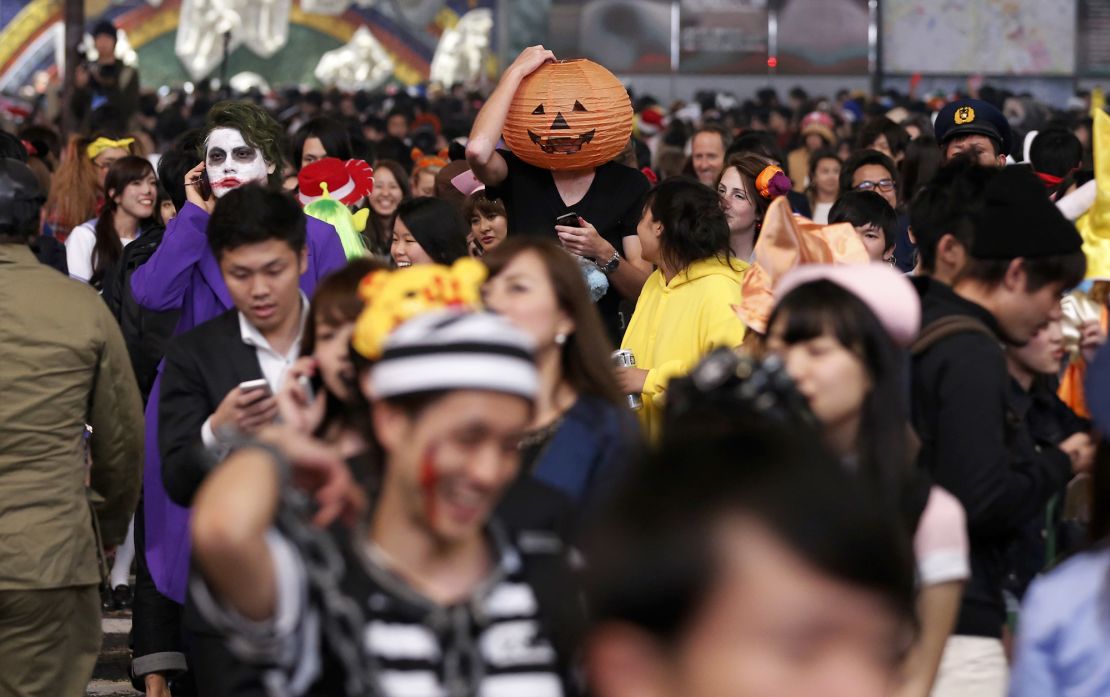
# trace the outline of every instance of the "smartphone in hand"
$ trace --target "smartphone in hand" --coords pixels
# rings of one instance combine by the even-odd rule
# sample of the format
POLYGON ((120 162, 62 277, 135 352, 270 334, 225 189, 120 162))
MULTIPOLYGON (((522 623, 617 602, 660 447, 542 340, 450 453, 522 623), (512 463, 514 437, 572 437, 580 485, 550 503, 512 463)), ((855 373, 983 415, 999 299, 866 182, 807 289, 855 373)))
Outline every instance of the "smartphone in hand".
POLYGON ((301 375, 298 379, 298 383, 305 395, 307 405, 310 404, 315 400, 319 386, 317 378, 306 375, 301 375))
POLYGON ((581 226, 578 214, 572 211, 562 215, 556 218, 555 224, 560 226, 573 227, 577 228, 581 226))
POLYGON ((207 200, 212 198, 213 193, 208 175, 207 170, 203 170, 201 173, 198 185, 198 190, 202 197, 207 200))
POLYGON ((271 396, 271 389, 267 380, 261 377, 260 379, 250 380, 242 382, 237 386, 242 394, 256 393, 260 390, 264 392, 263 396, 271 396))

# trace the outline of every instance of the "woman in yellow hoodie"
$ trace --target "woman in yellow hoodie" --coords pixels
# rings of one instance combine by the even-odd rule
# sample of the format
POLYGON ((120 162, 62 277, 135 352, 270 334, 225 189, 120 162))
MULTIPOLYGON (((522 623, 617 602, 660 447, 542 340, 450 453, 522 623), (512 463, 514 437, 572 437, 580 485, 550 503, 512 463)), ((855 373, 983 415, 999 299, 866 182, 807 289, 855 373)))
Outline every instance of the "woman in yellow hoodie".
POLYGON ((658 267, 644 284, 621 347, 632 351, 638 367, 618 370, 618 379, 626 394, 642 394, 644 406, 639 415, 648 438, 657 439, 668 380, 689 372, 703 355, 716 348, 740 346, 746 329, 734 310, 741 301, 741 281, 748 264, 731 256, 728 226, 716 192, 690 178, 668 178, 649 192, 637 230, 644 258, 658 267))

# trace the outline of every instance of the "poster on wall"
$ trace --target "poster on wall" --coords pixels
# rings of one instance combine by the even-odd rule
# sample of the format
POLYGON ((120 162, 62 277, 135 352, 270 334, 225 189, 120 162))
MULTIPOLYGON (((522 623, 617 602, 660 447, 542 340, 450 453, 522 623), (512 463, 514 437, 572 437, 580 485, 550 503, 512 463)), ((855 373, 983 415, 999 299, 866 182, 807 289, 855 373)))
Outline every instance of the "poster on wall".
POLYGON ((587 58, 603 65, 617 73, 671 73, 672 3, 668 0, 564 0, 551 5, 548 40, 544 45, 551 49, 559 59, 576 57, 587 58))
POLYGON ((768 13, 767 0, 680 0, 679 71, 683 73, 751 73, 766 72, 766 62, 768 55, 768 13))
POLYGON ((869 31, 870 20, 867 0, 783 0, 777 18, 777 73, 784 74, 864 75, 868 73, 869 31))
POLYGON ((882 25, 884 70, 891 73, 916 73, 965 74, 972 72, 996 75, 1071 75, 1075 70, 1076 4, 1074 0, 931 0, 884 0, 882 8, 882 25))
POLYGON ((1080 0, 1078 10, 1079 15, 1078 50, 1078 70, 1081 75, 1110 77, 1110 4, 1104 0, 1080 0))

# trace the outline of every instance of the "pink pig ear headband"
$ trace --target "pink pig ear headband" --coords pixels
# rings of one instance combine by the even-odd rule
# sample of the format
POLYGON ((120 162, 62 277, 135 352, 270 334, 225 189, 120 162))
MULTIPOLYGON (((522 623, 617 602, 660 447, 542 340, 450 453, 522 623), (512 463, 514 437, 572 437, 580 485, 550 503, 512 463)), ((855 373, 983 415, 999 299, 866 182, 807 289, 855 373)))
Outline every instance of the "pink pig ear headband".
POLYGON ((780 167, 776 165, 767 165, 755 179, 755 186, 760 195, 764 198, 770 200, 786 194, 791 191, 793 185, 791 181, 780 167))

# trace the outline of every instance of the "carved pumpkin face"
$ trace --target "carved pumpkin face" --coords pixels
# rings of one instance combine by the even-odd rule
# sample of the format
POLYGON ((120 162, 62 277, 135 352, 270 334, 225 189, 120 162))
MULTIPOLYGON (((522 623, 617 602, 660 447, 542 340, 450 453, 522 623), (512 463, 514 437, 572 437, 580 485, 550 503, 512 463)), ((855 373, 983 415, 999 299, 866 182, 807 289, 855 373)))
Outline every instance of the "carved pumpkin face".
POLYGON ((516 156, 533 165, 550 170, 568 170, 594 168, 616 157, 628 142, 633 127, 633 109, 626 90, 619 80, 607 69, 589 60, 580 59, 545 64, 522 81, 510 105, 503 132, 504 141, 516 156))

